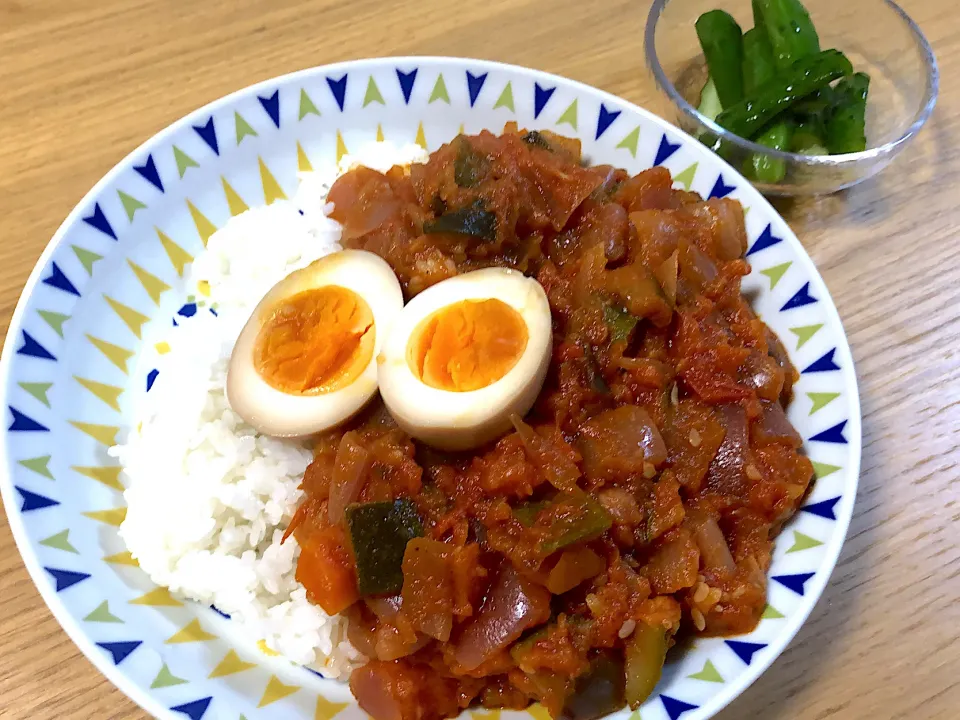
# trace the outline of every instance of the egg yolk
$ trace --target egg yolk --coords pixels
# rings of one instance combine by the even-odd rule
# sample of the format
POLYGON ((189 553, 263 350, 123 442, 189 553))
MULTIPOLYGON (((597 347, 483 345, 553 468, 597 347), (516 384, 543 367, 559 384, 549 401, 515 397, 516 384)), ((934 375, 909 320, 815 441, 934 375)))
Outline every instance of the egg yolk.
POLYGON ((438 389, 457 392, 475 391, 492 384, 508 373, 520 359, 527 345, 528 333, 526 323, 515 309, 497 299, 461 301, 445 307, 429 316, 415 332, 408 349, 408 360, 415 373, 425 384, 438 389))
POLYGON ((321 394, 337 390, 352 383, 368 365, 373 355, 375 340, 374 316, 367 303, 353 291, 337 286, 326 286, 304 291, 278 302, 270 312, 257 337, 254 350, 254 365, 261 377, 274 388, 288 394, 321 394))

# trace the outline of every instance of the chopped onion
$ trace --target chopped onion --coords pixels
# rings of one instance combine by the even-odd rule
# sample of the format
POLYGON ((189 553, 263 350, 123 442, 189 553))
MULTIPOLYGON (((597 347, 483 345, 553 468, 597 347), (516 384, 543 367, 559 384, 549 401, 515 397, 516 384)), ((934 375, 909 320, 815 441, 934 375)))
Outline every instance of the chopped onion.
POLYGON ((334 524, 340 522, 347 506, 356 500, 359 496, 372 460, 370 453, 360 442, 360 435, 354 431, 349 431, 343 435, 336 454, 334 472, 331 484, 328 509, 330 522, 334 524))
POLYGON ((521 577, 511 565, 507 565, 501 572, 490 591, 478 615, 465 626, 454 653, 455 660, 465 672, 472 670, 517 639, 528 628, 546 621, 550 615, 550 594, 548 590, 521 577))

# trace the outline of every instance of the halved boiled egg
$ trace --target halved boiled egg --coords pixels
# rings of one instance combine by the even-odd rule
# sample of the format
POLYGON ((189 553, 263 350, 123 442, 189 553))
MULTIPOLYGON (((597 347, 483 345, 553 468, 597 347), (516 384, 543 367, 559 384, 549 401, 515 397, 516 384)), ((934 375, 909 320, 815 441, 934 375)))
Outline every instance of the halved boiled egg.
POLYGON ((381 257, 365 251, 345 250, 324 257, 285 277, 262 298, 238 337, 228 367, 226 391, 231 408, 261 433, 281 437, 303 436, 334 427, 359 411, 377 391, 377 369, 375 361, 388 328, 403 307, 402 290, 390 266, 381 257))
POLYGON ((393 418, 409 435, 437 448, 452 450, 468 449, 490 441, 511 427, 510 416, 515 413, 522 416, 531 408, 543 384, 550 359, 552 340, 551 312, 546 294, 539 282, 508 268, 488 268, 449 278, 425 290, 408 303, 394 323, 378 359, 380 393, 393 418))

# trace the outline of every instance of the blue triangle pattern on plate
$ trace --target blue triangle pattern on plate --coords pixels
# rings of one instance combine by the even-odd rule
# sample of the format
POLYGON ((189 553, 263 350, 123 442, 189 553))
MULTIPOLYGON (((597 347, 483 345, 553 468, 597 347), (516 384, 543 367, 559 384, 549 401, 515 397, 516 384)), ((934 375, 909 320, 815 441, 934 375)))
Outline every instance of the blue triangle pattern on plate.
POLYGON ((681 147, 681 143, 671 143, 668 139, 665 133, 662 136, 654 161, 654 166, 657 166, 661 164, 671 157, 681 147))
POLYGON ((119 665, 135 650, 142 644, 141 641, 127 641, 123 642, 95 643, 100 647, 108 652, 111 656, 115 665, 119 665))
POLYGON ((53 506, 60 505, 58 501, 36 493, 27 490, 16 485, 15 488, 22 498, 21 512, 29 512, 53 506))
POLYGON ((406 104, 409 104, 412 93, 417 76, 418 70, 419 69, 415 68, 409 72, 404 72, 397 68, 396 69, 396 73, 401 90, 406 104))
POLYGON ((713 198, 721 198, 725 197, 731 193, 736 189, 736 186, 725 184, 722 174, 720 174, 714 184, 709 194, 708 199, 713 198))
POLYGON ((85 580, 91 576, 86 573, 72 571, 47 567, 43 569, 54 579, 56 592, 61 592, 76 584, 85 580))
POLYGON ((811 295, 809 289, 810 283, 806 282, 781 308, 781 312, 811 304, 818 302, 818 299, 811 295))
POLYGON ((805 592, 805 584, 809 579, 813 577, 815 573, 803 573, 796 574, 773 576, 770 578, 799 595, 803 596, 805 592))
POLYGON ((160 372, 156 369, 152 369, 148 374, 146 380, 146 391, 149 392, 156 380, 160 372))
POLYGON ((803 370, 802 373, 812 373, 836 371, 840 370, 840 366, 834 361, 834 355, 837 348, 833 348, 826 353, 803 370))
POLYGON ((22 330, 23 344, 16 352, 18 354, 46 360, 56 360, 56 358, 28 333, 22 330))
POLYGON ((535 119, 539 117, 556 90, 556 87, 552 87, 546 88, 541 86, 535 82, 534 91, 534 115, 535 119))
POLYGON ((258 95, 258 101, 278 129, 280 128, 280 111, 279 88, 272 95, 264 97, 258 95))
POLYGON ((766 644, 727 640, 725 642, 730 648, 746 665, 750 665, 753 657, 755 653, 767 647, 766 644))
POLYGON ((115 240, 118 239, 112 227, 106 217, 99 203, 95 203, 93 213, 89 216, 82 217, 84 222, 115 240))
POLYGON ((171 708, 172 711, 181 713, 187 716, 192 720, 201 720, 206 712, 213 699, 212 696, 179 705, 171 708))
POLYGON ((671 720, 676 720, 685 713, 692 710, 698 709, 698 706, 661 694, 660 699, 670 719, 671 720))
POLYGON ((138 165, 134 164, 134 170, 155 187, 162 193, 164 192, 164 187, 158 171, 152 154, 148 154, 147 161, 142 165, 138 165))
POLYGON ((66 276, 59 267, 55 261, 51 265, 51 274, 43 280, 43 283, 50 286, 79 297, 80 294, 71 281, 66 276))
POLYGON ((488 73, 484 73, 479 75, 473 75, 470 71, 466 71, 466 76, 470 105, 472 108, 474 106, 488 76, 488 73))
POLYGON ((194 130, 209 147, 213 150, 215 154, 219 156, 219 148, 216 129, 212 115, 205 124, 192 126, 194 130))
POLYGON ((179 309, 177 314, 184 317, 191 317, 195 315, 197 311, 197 307, 196 303, 190 302, 185 304, 179 309))
POLYGON ((8 406, 13 418, 12 423, 7 429, 12 432, 49 432, 48 428, 12 407, 8 406))
POLYGON ((348 80, 348 73, 345 73, 341 78, 335 79, 328 77, 326 79, 327 84, 338 106, 342 112, 345 105, 345 98, 348 80))
POLYGON ((809 440, 837 444, 847 444, 848 442, 843 433, 847 420, 843 420, 835 425, 811 437, 809 440))
POLYGON ((595 139, 599 139, 620 115, 622 111, 618 110, 612 111, 607 109, 605 105, 601 102, 599 110, 595 139))
POLYGON ((768 223, 763 231, 746 253, 747 256, 766 249, 781 242, 783 239, 772 234, 772 224, 768 223))
POLYGON ((829 499, 801 507, 802 511, 830 520, 836 520, 835 507, 842 497, 839 496, 834 498, 829 499))

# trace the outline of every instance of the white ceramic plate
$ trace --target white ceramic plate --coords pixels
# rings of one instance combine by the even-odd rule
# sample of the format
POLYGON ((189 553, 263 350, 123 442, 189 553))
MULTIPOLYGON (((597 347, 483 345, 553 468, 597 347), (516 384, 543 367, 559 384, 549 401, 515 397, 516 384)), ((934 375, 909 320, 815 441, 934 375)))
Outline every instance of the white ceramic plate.
MULTIPOLYGON (((590 87, 533 70, 473 60, 434 58, 396 58, 351 62, 308 70, 262 83, 219 100, 167 128, 128 156, 91 190, 59 229, 30 276, 9 329, 0 367, 8 427, 0 445, 3 500, 22 556, 44 599, 71 637, 104 674, 153 715, 163 718, 315 718, 319 720, 364 718, 345 686, 273 657, 236 638, 230 621, 195 603, 181 603, 154 586, 130 558, 116 532, 124 514, 121 479, 105 449, 128 423, 135 399, 149 388, 155 348, 143 342, 153 324, 205 310, 202 298, 182 280, 184 264, 203 249, 203 241, 235 211, 294 193, 299 169, 331 164, 345 150, 380 136, 398 143, 415 140, 433 150, 463 131, 500 130, 507 121, 579 137, 588 158, 636 172, 660 163, 672 171, 678 184, 707 196, 732 196, 744 203, 753 271, 743 289, 756 294, 755 308, 783 340, 801 374, 789 412, 819 476, 810 498, 775 543, 767 612, 755 632, 735 639, 700 639, 692 649, 671 653, 659 686, 640 711, 644 720, 701 720, 712 716, 749 685, 789 643, 819 597, 836 562, 852 512, 860 462, 860 412, 854 369, 841 323, 823 282, 795 236, 767 202, 735 171, 677 128, 631 104, 590 87)), ((537 706, 528 712, 541 720, 546 713, 537 706)))

